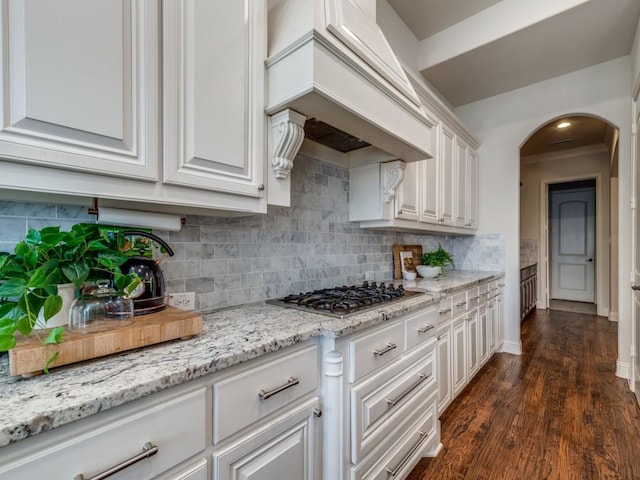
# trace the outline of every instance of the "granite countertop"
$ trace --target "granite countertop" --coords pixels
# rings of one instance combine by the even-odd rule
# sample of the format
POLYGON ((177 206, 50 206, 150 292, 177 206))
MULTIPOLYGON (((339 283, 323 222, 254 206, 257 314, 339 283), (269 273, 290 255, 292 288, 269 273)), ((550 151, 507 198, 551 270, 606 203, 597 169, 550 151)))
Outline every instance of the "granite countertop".
POLYGON ((54 369, 51 374, 28 379, 10 377, 7 354, 0 356, 0 402, 3 412, 0 422, 0 447, 188 381, 321 335, 336 338, 351 334, 418 309, 443 297, 446 293, 501 276, 501 273, 453 271, 439 279, 418 281, 413 285, 406 285, 407 289, 423 291, 426 295, 418 295, 343 319, 338 319, 262 303, 250 304, 218 310, 204 316, 204 331, 193 339, 174 341, 54 369))

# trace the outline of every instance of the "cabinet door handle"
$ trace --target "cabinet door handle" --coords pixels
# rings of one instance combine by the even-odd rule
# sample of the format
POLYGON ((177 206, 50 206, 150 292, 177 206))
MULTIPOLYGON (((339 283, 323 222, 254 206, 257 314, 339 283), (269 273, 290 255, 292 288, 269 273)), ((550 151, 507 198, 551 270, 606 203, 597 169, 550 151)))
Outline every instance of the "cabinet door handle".
POLYGON ((466 305, 468 303, 465 301, 461 302, 456 303, 456 307, 461 307, 466 305))
POLYGON ((269 391, 266 391, 262 389, 258 392, 258 394, 261 400, 265 400, 287 389, 299 384, 299 379, 294 377, 290 377, 286 383, 273 389, 269 391))
POLYGON ((386 470, 391 477, 395 477, 415 453, 421 447, 423 443, 428 437, 425 432, 420 431, 416 433, 418 433, 420 437, 418 441, 411 449, 395 468, 388 467, 386 470))
POLYGON ((631 288, 633 288, 631 289, 635 291, 636 290, 640 290, 640 285, 632 285, 631 288))
POLYGON ((506 285, 503 283, 498 284, 499 287, 503 287, 506 285))
POLYGON ((405 397, 431 376, 431 374, 427 375, 423 373, 419 373, 419 380, 409 387, 403 392, 395 400, 389 399, 386 400, 386 403, 391 407, 395 406, 398 403, 405 397))
POLYGON ((446 308, 444 309, 439 311, 439 314, 442 315, 446 314, 450 312, 451 312, 452 309, 450 308, 446 308))
POLYGON ((434 325, 429 324, 423 327, 419 328, 418 329, 418 333, 425 333, 435 328, 434 325))
POLYGON ((81 473, 75 476, 73 480, 103 480, 124 469, 144 459, 152 456, 158 453, 159 447, 147 441, 143 446, 143 452, 92 477, 86 477, 81 473))
POLYGON ((374 352, 373 352, 375 356, 381 356, 398 347, 397 346, 397 345, 393 343, 388 343, 386 347, 381 350, 374 350, 374 352))
POLYGON ((470 297, 470 300, 477 300, 481 297, 479 295, 477 296, 470 297))

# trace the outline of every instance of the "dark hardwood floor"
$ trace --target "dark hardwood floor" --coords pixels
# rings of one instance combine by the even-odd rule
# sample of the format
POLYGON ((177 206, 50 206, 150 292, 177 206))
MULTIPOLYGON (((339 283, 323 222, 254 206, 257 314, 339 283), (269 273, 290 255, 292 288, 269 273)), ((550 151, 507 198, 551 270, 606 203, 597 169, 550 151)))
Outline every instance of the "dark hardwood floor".
POLYGON ((407 480, 452 479, 494 479, 525 480, 554 479, 563 480, 640 479, 640 410, 625 381, 615 376, 617 351, 617 325, 602 317, 567 312, 542 310, 532 312, 522 325, 523 354, 519 356, 507 354, 496 354, 441 416, 443 449, 437 458, 422 459, 407 480))

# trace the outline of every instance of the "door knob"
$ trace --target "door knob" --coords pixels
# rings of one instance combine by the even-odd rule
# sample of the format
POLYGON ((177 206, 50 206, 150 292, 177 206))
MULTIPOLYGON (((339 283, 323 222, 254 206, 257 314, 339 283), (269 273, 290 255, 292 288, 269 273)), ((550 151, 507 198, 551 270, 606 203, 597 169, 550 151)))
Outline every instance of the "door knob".
POLYGON ((589 262, 593 262, 593 260, 594 259, 590 258, 585 261, 589 262))
POLYGON ((640 285, 633 285, 631 286, 632 290, 636 290, 634 291, 640 290, 640 285))

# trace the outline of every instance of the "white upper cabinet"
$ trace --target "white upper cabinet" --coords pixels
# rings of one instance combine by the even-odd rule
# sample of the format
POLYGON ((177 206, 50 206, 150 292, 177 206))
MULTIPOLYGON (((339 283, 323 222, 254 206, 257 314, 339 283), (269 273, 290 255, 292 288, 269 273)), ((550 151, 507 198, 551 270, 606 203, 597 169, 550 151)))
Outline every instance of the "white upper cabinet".
POLYGON ((456 189, 455 200, 455 219, 454 224, 460 226, 466 226, 467 201, 469 200, 467 197, 467 146, 459 137, 456 141, 455 172, 456 181, 455 182, 456 189))
POLYGON ((478 163, 478 154, 462 137, 458 132, 439 120, 431 119, 434 126, 430 143, 436 147, 436 155, 432 158, 405 164, 399 161, 390 161, 375 165, 358 166, 350 169, 350 221, 359 221, 361 227, 402 231, 416 231, 469 234, 477 229, 478 193, 477 183, 478 163), (395 166, 399 163, 406 165, 401 170, 395 166))
POLYGON ((406 165, 404 176, 405 179, 397 192, 396 211, 396 217, 412 221, 417 221, 419 217, 420 184, 422 177, 422 170, 420 162, 414 162, 406 165))
POLYGON ((264 184, 263 174, 266 154, 265 137, 266 125, 264 91, 264 63, 266 56, 266 0, 246 1, 228 0, 212 2, 205 0, 178 1, 166 0, 163 5, 164 158, 164 179, 165 183, 258 197, 263 196, 264 184))
POLYGON ((453 226, 454 222, 454 199, 457 194, 454 172, 455 152, 455 134, 451 129, 443 125, 442 129, 441 140, 440 159, 442 175, 438 179, 438 186, 440 190, 440 202, 439 221, 442 225, 453 226))
POLYGON ((124 176, 153 181, 157 175, 158 143, 158 96, 157 59, 158 11, 157 2, 147 1, 120 2, 109 0, 93 0, 89 9, 85 0, 4 0, 1 5, 2 28, 2 116, 0 128, 0 155, 14 161, 96 173, 111 176, 124 176))
POLYGON ((203 208, 210 212, 266 213, 267 200, 264 174, 267 158, 265 100, 266 0, 186 0, 182 1, 138 0, 126 1, 104 0, 0 0, 2 21, 2 118, 0 128, 0 190, 29 190, 36 200, 49 193, 66 195, 68 200, 89 205, 91 197, 101 198, 102 204, 144 210, 184 213, 203 208))

